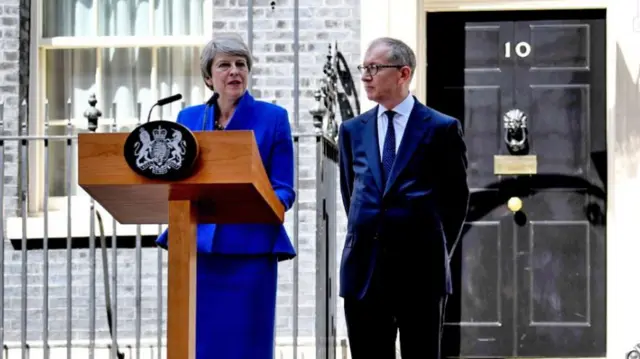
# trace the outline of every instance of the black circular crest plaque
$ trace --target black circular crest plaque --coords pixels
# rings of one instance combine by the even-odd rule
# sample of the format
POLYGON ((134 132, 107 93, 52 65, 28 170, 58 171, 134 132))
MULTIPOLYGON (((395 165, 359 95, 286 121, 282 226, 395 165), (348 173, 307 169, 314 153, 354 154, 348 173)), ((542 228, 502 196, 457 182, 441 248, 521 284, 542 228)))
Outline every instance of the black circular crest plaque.
POLYGON ((124 146, 124 157, 130 168, 137 173, 148 178, 169 181, 183 179, 191 175, 199 152, 198 143, 193 133, 186 127, 175 122, 161 120, 144 123, 135 128, 126 139, 124 146))

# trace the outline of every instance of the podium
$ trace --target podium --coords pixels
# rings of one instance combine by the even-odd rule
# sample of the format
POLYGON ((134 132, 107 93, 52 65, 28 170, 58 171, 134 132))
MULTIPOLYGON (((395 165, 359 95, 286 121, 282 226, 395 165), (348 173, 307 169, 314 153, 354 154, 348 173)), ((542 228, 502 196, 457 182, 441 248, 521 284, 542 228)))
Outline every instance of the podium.
MULTIPOLYGON (((125 158, 126 142, 133 133, 84 133, 78 135, 78 180, 80 186, 121 224, 169 224, 168 282, 167 359, 195 359, 196 253, 196 223, 284 223, 284 208, 273 190, 261 160, 253 131, 217 131, 191 132, 185 128, 172 122, 169 127, 176 126, 180 127, 195 140, 197 152, 187 178, 167 180, 142 175, 133 170, 125 158)), ((158 120, 141 126, 153 125, 157 126, 158 120)), ((162 135, 163 144, 170 141, 162 135)))

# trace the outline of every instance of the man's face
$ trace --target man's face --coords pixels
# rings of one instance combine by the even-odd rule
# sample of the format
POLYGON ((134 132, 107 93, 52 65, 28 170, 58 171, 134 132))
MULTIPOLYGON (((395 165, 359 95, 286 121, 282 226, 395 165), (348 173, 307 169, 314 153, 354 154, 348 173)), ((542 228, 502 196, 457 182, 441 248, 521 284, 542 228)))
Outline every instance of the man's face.
MULTIPOLYGON (((374 68, 370 71, 363 71, 361 79, 364 84, 368 99, 380 103, 392 98, 398 94, 410 76, 410 69, 406 66, 397 66, 393 67, 382 67, 374 68)), ((384 44, 380 44, 371 48, 366 52, 363 64, 365 68, 375 65, 402 65, 400 64, 390 64, 388 59, 389 55, 389 47, 384 44)))

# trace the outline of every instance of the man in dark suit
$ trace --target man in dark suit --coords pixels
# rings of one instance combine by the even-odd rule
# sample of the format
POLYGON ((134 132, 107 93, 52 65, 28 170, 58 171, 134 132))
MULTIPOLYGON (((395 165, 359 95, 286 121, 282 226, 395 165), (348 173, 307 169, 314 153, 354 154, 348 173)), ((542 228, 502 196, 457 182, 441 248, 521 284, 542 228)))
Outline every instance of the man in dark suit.
POLYGON ((359 66, 368 98, 378 104, 373 109, 341 124, 339 133, 341 193, 348 219, 347 235, 341 261, 340 294, 343 299, 352 359, 384 359, 395 358, 396 333, 400 332, 400 351, 403 359, 440 359, 440 344, 446 296, 452 292, 449 259, 457 241, 466 215, 469 195, 467 180, 467 156, 461 125, 458 120, 423 105, 408 91, 416 65, 415 54, 404 42, 390 38, 380 38, 370 44, 363 65, 359 66))

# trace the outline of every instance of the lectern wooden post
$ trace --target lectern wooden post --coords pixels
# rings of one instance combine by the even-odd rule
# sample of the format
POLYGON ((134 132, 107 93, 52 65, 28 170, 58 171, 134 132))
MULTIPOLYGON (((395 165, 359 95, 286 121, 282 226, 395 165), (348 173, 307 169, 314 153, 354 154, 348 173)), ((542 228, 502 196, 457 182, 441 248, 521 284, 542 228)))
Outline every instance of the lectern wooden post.
POLYGON ((79 134, 78 139, 78 157, 79 185, 121 224, 169 224, 169 250, 167 352, 167 359, 195 359, 196 223, 282 223, 284 219, 284 208, 273 191, 263 166, 252 131, 214 131, 210 132, 194 132, 199 151, 190 177, 172 181, 147 178, 133 171, 124 158, 123 149, 129 133, 111 133, 79 134))

